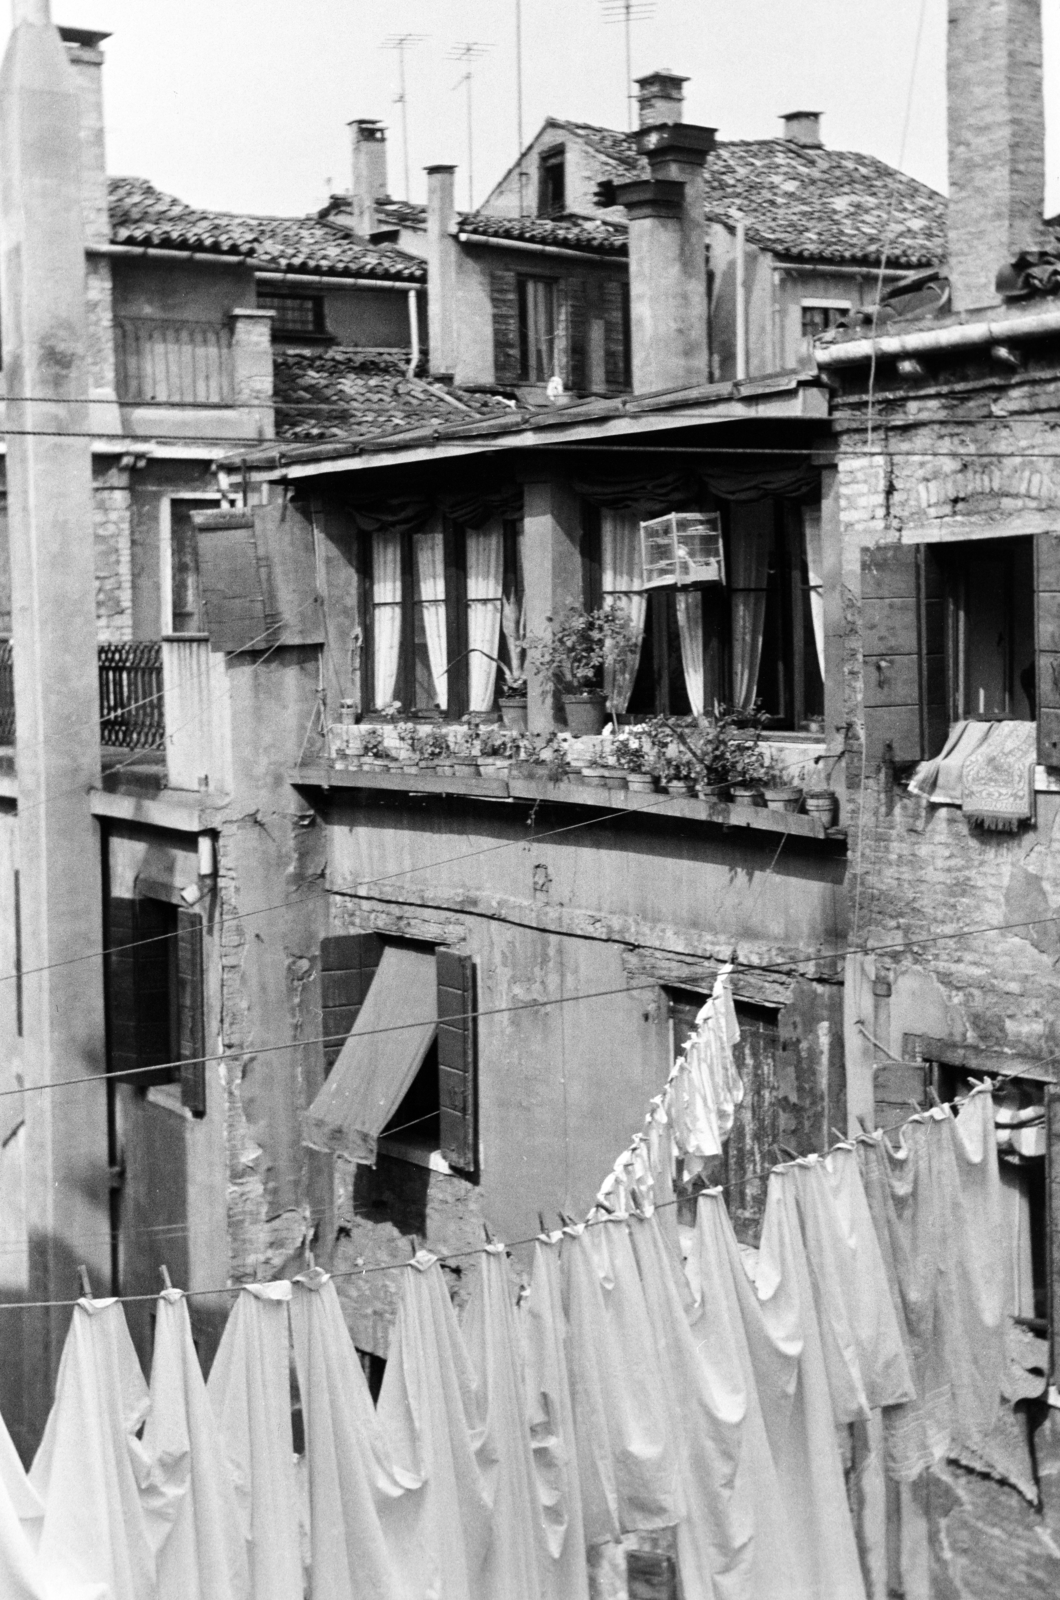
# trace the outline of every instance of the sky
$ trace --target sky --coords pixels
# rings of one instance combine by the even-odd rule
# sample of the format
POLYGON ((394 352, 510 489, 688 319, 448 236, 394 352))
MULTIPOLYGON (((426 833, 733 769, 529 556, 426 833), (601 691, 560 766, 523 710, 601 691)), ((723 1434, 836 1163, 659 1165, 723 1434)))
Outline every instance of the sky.
MULTIPOLYGON (((349 182, 348 120, 371 116, 387 122, 391 193, 425 198, 424 165, 456 162, 459 204, 468 194, 467 94, 457 50, 468 43, 484 46, 472 65, 473 199, 477 205, 515 157, 517 148, 516 0, 52 0, 55 22, 109 31, 104 82, 109 171, 143 176, 196 206, 275 214, 305 214, 349 182), (386 41, 406 33, 417 37, 406 51, 409 188, 405 189, 397 53, 386 41)), ((664 67, 686 75, 686 119, 716 127, 721 138, 769 137, 780 131, 779 115, 794 109, 821 110, 826 144, 871 152, 940 189, 945 189, 945 0, 633 0, 632 75, 664 67)), ((626 123, 624 28, 607 20, 623 0, 522 0, 523 126, 528 140, 547 114, 623 127, 626 123)), ((1046 103, 1060 103, 1060 0, 1042 0, 1046 47, 1046 103)), ((1060 211, 1060 113, 1047 131, 1047 212, 1060 211)))

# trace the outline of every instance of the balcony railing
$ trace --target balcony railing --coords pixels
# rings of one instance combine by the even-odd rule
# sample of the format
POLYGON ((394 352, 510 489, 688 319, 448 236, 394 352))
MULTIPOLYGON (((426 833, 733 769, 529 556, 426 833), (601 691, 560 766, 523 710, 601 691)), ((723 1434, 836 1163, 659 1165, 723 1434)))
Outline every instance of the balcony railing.
MULTIPOLYGON (((162 674, 162 646, 160 641, 130 641, 103 644, 98 647, 101 743, 106 747, 138 751, 163 751, 165 742, 164 706, 162 674)), ((13 660, 12 640, 0 638, 0 745, 11 747, 16 741, 13 660)))
POLYGON ((124 403, 233 403, 233 367, 230 328, 221 324, 151 318, 122 318, 115 321, 118 397, 124 403))

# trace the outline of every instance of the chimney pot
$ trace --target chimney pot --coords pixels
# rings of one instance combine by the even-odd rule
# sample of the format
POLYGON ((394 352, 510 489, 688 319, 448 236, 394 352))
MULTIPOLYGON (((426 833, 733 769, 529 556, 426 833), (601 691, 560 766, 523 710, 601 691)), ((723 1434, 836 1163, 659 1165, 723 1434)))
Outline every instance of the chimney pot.
POLYGON ((639 124, 641 128, 661 124, 681 122, 683 114, 683 84, 689 80, 666 69, 661 69, 636 80, 638 87, 639 124))
POLYGON ((784 138, 791 142, 810 147, 818 147, 822 145, 820 125, 822 112, 801 110, 783 114, 782 119, 784 126, 784 138))
POLYGON ((375 210, 377 202, 388 195, 386 126, 376 119, 356 119, 350 122, 352 149, 351 211, 354 231, 360 237, 369 238, 376 226, 375 210))

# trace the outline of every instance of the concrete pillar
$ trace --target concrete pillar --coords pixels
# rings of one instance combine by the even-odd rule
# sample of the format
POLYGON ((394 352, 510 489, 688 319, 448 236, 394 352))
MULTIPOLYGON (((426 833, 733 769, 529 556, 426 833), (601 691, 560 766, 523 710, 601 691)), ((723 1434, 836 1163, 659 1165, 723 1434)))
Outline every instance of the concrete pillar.
POLYGON ((367 119, 358 119, 350 122, 352 149, 351 213, 355 233, 366 240, 376 228, 375 204, 388 195, 386 127, 378 121, 367 119))
POLYGON ((636 137, 638 150, 647 160, 651 176, 616 186, 616 197, 629 216, 629 268, 633 389, 637 394, 708 382, 709 378, 706 240, 703 164, 714 143, 714 129, 674 123, 643 128, 636 137))
MULTIPOLYGON (((579 499, 568 484, 551 477, 524 480, 524 526, 523 553, 527 635, 531 640, 547 638, 552 618, 560 618, 569 605, 582 602, 581 507, 579 499)), ((563 724, 558 695, 550 679, 536 667, 531 653, 528 678, 528 719, 530 732, 546 733, 563 724)))
POLYGON ((948 256, 953 306, 961 311, 998 303, 996 275, 1022 252, 1042 248, 1044 195, 1044 119, 1042 73, 1041 0, 950 0, 947 63, 949 197, 948 208, 948 256))
MULTIPOLYGON (((87 406, 85 264, 77 84, 45 0, 20 0, 0 74, 0 288, 7 404, 7 473, 16 703, 23 1009, 20 1069, 26 1082, 27 1210, 30 1232, 30 1299, 69 1298, 77 1293, 76 1265, 85 1262, 102 1292, 110 1288, 106 1087, 92 1081, 105 1067, 101 943, 102 921, 100 842, 90 808, 90 790, 101 783, 90 443, 87 406), (34 1094, 33 1086, 57 1079, 86 1079, 86 1085, 34 1094)), ((43 1425, 69 1312, 26 1313, 24 1404, 30 1437, 43 1425)))
POLYGON ((275 311, 255 308, 238 308, 231 311, 233 400, 236 407, 246 407, 244 430, 247 437, 267 440, 275 437, 275 425, 271 329, 275 311))

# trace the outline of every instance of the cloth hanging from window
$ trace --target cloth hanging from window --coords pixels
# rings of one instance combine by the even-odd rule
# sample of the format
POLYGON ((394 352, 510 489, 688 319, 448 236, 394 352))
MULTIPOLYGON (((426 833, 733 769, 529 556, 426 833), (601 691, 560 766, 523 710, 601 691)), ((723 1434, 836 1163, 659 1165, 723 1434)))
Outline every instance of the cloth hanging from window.
POLYGON ((559 1243, 561 1233, 539 1239, 535 1244, 530 1290, 521 1307, 526 1379, 527 1406, 538 1506, 538 1560, 542 1600, 588 1600, 588 1582, 580 1484, 576 1468, 574 1424, 567 1359, 567 1324, 562 1310, 559 1243))
POLYGON ((374 709, 385 707, 395 700, 401 645, 402 607, 401 537, 399 532, 392 529, 378 529, 372 537, 373 674, 374 709))
POLYGON ((491 1516, 498 1464, 488 1445, 481 1397, 437 1258, 420 1250, 406 1272, 377 1412, 392 1451, 396 1470, 422 1483, 422 1488, 393 1502, 385 1515, 384 1530, 403 1594, 440 1600, 473 1600, 491 1534, 491 1516))
POLYGON ((420 1487, 419 1480, 397 1473, 346 1325, 332 1279, 317 1268, 295 1279, 291 1310, 292 1339, 305 1430, 310 1532, 310 1577, 313 1600, 400 1600, 402 1593, 394 1573, 381 1522, 391 1502, 420 1487))
POLYGON ((298 1492, 294 1463, 289 1366, 288 1309, 292 1288, 288 1281, 243 1286, 229 1316, 210 1373, 207 1389, 234 1477, 241 1528, 248 1542, 252 1600, 302 1600, 303 1585, 298 1492))
POLYGON ((148 1531, 157 1559, 157 1600, 250 1600, 248 1549, 239 1514, 234 1482, 193 1343, 185 1293, 168 1288, 157 1301, 150 1387, 150 1409, 143 1435, 143 1448, 150 1464, 144 1488, 144 1502, 148 1515, 148 1531))
POLYGON ((479 1272, 462 1323, 465 1346, 481 1392, 485 1427, 485 1450, 497 1460, 492 1502, 491 1533, 484 1559, 472 1587, 479 1600, 541 1600, 538 1555, 537 1481, 526 1411, 523 1360, 504 1245, 489 1245, 479 1260, 479 1272))
POLYGON ((822 682, 825 676, 823 556, 821 506, 815 502, 802 507, 802 522, 811 618, 816 651, 822 682))
POLYGON ((444 712, 448 702, 448 667, 445 592, 445 565, 443 528, 439 517, 431 526, 413 537, 414 556, 418 581, 418 597, 437 704, 444 712))
POLYGON ((647 597, 644 592, 639 516, 635 512, 604 507, 600 516, 601 542, 601 583, 604 605, 622 612, 628 620, 634 642, 627 658, 616 659, 612 651, 604 662, 604 688, 608 704, 614 714, 620 715, 626 712, 636 677, 641 652, 646 617, 647 597))
POLYGON ((459 489, 439 493, 438 504, 453 521, 468 529, 476 529, 495 520, 519 521, 523 515, 523 485, 509 483, 492 487, 477 484, 472 489, 464 486, 459 489))
POLYGON ((734 503, 731 514, 731 575, 733 704, 739 710, 750 710, 756 700, 765 621, 768 562, 773 533, 774 508, 771 499, 734 503))
POLYGON ((148 1391, 119 1301, 81 1299, 74 1309, 57 1376, 54 1402, 30 1474, 30 1482, 45 1504, 38 1555, 45 1581, 64 1595, 84 1585, 90 1595, 100 1585, 108 1600, 139 1600, 154 1594, 156 1566, 140 1491, 147 1472, 147 1457, 136 1436, 149 1410, 148 1391))
POLYGON ((705 709, 704 643, 703 638, 703 601, 701 591, 678 592, 675 597, 683 673, 692 715, 703 716, 705 709))
POLYGON ((865 1189, 896 1307, 904 1321, 916 1399, 884 1412, 888 1467, 893 1477, 910 1480, 949 1452, 953 1444, 978 1446, 996 1421, 1001 1386, 1002 1314, 1006 1286, 1001 1245, 1000 1191, 992 1098, 986 1090, 976 1090, 954 1117, 948 1108, 935 1108, 906 1122, 896 1149, 881 1132, 857 1142, 865 1189))
POLYGON ((402 496, 393 492, 346 501, 345 508, 358 531, 373 538, 380 533, 397 535, 416 531, 425 526, 433 514, 434 507, 431 501, 421 496, 402 496))
POLYGON ((503 589, 503 522, 494 519, 479 528, 469 528, 466 534, 466 571, 469 710, 473 712, 488 712, 494 704, 501 621, 503 589))

